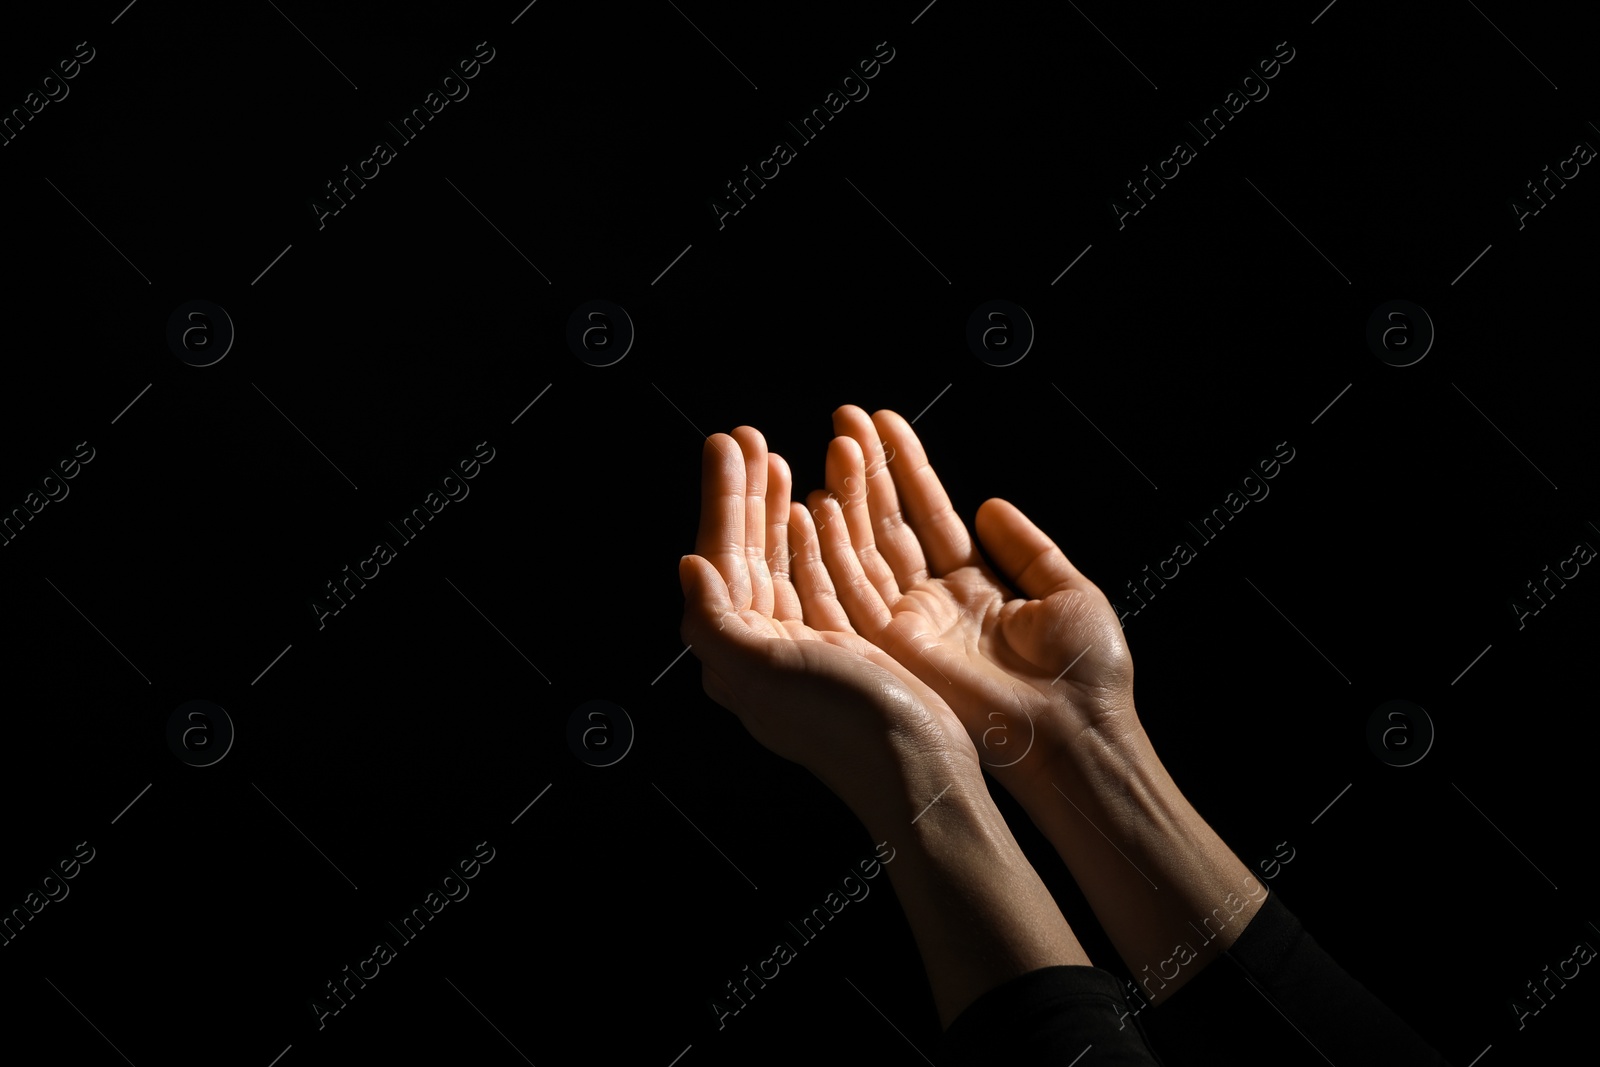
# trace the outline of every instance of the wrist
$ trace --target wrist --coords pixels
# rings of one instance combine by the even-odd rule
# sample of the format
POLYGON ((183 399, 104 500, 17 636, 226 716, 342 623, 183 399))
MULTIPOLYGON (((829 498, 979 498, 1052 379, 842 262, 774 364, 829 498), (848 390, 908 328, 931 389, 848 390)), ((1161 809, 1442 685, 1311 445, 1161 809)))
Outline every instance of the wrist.
POLYGON ((959 751, 907 741, 892 742, 881 772, 869 780, 855 783, 845 801, 854 813, 880 840, 884 833, 903 839, 909 829, 920 827, 931 808, 947 802, 959 808, 968 829, 975 832, 988 824, 985 806, 999 819, 999 815, 988 795, 979 764, 959 751))
POLYGON ((1148 982, 1145 992, 1159 1002, 1196 975, 1237 938, 1266 898, 1266 890, 1188 801, 1155 752, 1136 716, 1129 714, 1120 729, 1096 729, 1049 747, 1021 802, 1074 875, 1131 973, 1148 982))
POLYGON ((926 965, 942 1024, 947 1028, 978 996, 1020 975, 1056 965, 1090 966, 1090 961, 990 798, 981 774, 960 773, 939 784, 930 781, 915 795, 877 809, 867 822, 872 839, 891 849, 885 863, 926 965))
POLYGON ((1072 736, 1047 739, 1042 756, 1032 769, 1024 797, 1017 798, 1060 850, 1064 843, 1090 837, 1114 843, 1122 849, 1176 856, 1190 852, 1197 836, 1214 836, 1171 777, 1131 708, 1127 715, 1105 720, 1072 736))
MULTIPOLYGON (((1069 731, 1039 728, 1034 752, 1016 768, 1018 788, 1028 795, 1017 798, 1026 805, 1030 798, 1049 805, 1061 805, 1063 795, 1079 805, 1089 804, 1115 822, 1125 818, 1145 822, 1150 810, 1160 810, 1154 800, 1177 791, 1130 702, 1126 711, 1096 716, 1092 724, 1069 731)), ((1044 714, 1060 723, 1082 718, 1077 712, 1053 708, 1044 714)))

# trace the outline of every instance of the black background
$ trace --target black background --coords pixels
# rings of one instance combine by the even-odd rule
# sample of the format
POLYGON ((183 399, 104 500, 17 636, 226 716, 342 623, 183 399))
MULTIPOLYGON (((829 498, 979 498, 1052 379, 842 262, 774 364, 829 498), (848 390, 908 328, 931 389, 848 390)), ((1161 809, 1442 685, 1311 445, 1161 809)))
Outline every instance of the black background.
MULTIPOLYGON (((766 752, 702 692, 693 653, 680 659, 678 557, 693 548, 703 434, 755 424, 808 490, 820 486, 832 410, 845 402, 910 416, 961 513, 996 495, 1022 506, 1114 600, 1283 440, 1295 451, 1270 488, 1127 624, 1145 726, 1189 799, 1250 865, 1287 840, 1296 856, 1270 884, 1335 956, 1456 1063, 1534 1062, 1578 1035, 1600 985, 1587 969, 1520 1031, 1510 1003, 1525 981, 1600 935, 1592 871, 1593 598, 1588 567, 1520 629, 1510 600, 1596 529, 1591 318, 1596 181, 1585 169, 1519 230, 1512 197, 1596 133, 1590 48, 1568 14, 1459 4, 1236 5, 1224 11, 1085 6, 626 5, 227 5, 112 1, 10 25, 0 45, 7 112, 84 39, 96 56, 0 153, 8 268, 0 507, 9 513, 80 440, 96 457, 0 554, 7 616, 4 909, 84 840, 96 857, 0 954, 8 1037, 75 1063, 332 1063, 389 1053, 497 1063, 940 1060, 939 1025, 913 940, 885 878, 720 1031, 708 1002, 874 847, 847 809, 804 771, 766 752), (496 850, 472 888, 320 1031, 309 1003, 481 840, 496 850), (320 229, 310 203, 482 40, 495 56, 455 102, 320 229), (482 440, 495 460, 322 630, 310 603, 482 440), (708 204, 882 40, 894 60, 723 229, 708 204), (1120 231, 1110 203, 1283 40, 1295 58, 1120 231), (171 710, 197 697, 225 707, 238 735, 224 762, 186 767, 165 743, 171 710), (1364 739, 1371 710, 1396 697, 1424 706, 1438 734, 1422 763, 1386 767, 1364 739), (1020 363, 994 368, 966 347, 967 315, 994 297, 1026 307, 1038 337, 1020 363), (638 337, 622 362, 590 367, 564 341, 569 313, 594 297, 626 307, 638 337), (224 306, 238 333, 225 360, 196 369, 167 348, 167 316, 191 298, 224 306), (1438 337, 1421 363, 1390 367, 1365 342, 1368 315, 1392 298, 1426 307, 1438 337), (568 715, 591 698, 625 707, 637 735, 623 762, 594 769, 567 747, 568 715)), ((1155 1033, 1172 1064, 1253 1055, 1324 1060, 1242 984, 1221 1009, 1155 1033)), ((1097 964, 1120 966, 1063 866, 1002 793, 996 799, 1097 964)))

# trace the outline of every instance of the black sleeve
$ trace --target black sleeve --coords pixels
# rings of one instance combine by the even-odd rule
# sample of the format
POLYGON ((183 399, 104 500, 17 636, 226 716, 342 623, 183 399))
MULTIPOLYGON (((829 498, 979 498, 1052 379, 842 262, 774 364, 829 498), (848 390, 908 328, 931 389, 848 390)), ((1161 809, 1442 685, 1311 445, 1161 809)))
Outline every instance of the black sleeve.
POLYGON ((1146 1032, 1183 1063, 1235 1062, 1242 1057, 1274 1063, 1360 1064, 1364 1067, 1448 1067, 1443 1057, 1328 955, 1273 892, 1231 948, 1159 1007, 1150 1008, 1132 983, 1093 966, 1056 966, 1019 976, 982 995, 955 1020, 944 1036, 950 1062, 961 1064, 1007 1063, 1056 1067, 1161 1063, 1146 1032))
POLYGON ((945 1034, 946 1063, 963 1065, 1013 1064, 1058 1067, 1100 1067, 1148 1067, 1161 1063, 1151 1050, 1140 1021, 1123 996, 1121 979, 1097 967, 1064 965, 1049 967, 1023 974, 983 994, 956 1018, 945 1034))
POLYGON ((1276 892, 1272 892, 1229 950, 1161 1005, 1142 1013, 1159 1047, 1209 1045, 1212 1049, 1239 1048, 1241 1039, 1261 1051, 1278 1050, 1272 1062, 1358 1064, 1369 1067, 1447 1067, 1447 1061, 1395 1013, 1333 959, 1303 927, 1276 892), (1233 1027, 1238 1024, 1253 1032, 1248 1040, 1233 1027))

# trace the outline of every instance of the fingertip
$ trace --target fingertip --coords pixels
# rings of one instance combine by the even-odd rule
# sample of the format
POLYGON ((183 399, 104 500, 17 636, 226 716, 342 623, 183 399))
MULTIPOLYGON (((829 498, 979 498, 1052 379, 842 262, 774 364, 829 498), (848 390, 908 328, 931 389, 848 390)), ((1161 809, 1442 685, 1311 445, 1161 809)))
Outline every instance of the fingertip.
POLYGON ((686 591, 699 595, 705 603, 719 610, 728 602, 727 586, 720 573, 711 561, 698 554, 689 554, 680 558, 679 566, 680 580, 686 582, 686 591))
POLYGON ((747 425, 741 425, 732 431, 731 436, 737 442, 745 457, 758 457, 767 454, 769 450, 764 435, 755 427, 747 425))
POLYGON ((689 596, 699 587, 700 577, 697 562, 699 557, 693 554, 687 554, 680 557, 678 568, 680 584, 685 596, 689 596))
POLYGON ((853 404, 845 404, 836 409, 833 414, 834 423, 836 427, 843 423, 853 423, 870 422, 870 415, 860 406, 853 404))
POLYGON ((830 453, 837 453, 838 458, 848 464, 864 459, 864 453, 859 441, 853 436, 845 434, 834 437, 830 444, 829 449, 830 453))
POLYGON ((992 497, 985 500, 980 504, 976 514, 981 515, 987 511, 992 512, 999 508, 1003 513, 1006 509, 1016 510, 1014 505, 1011 505, 1009 501, 999 497, 992 497))
POLYGON ((884 408, 879 410, 872 415, 872 421, 879 429, 881 433, 892 430, 909 429, 909 425, 903 417, 891 409, 884 408))
POLYGON ((920 441, 908 422, 896 412, 889 409, 881 409, 872 416, 872 423, 887 456, 891 459, 896 458, 899 452, 906 449, 915 450, 920 448, 920 441))
POLYGON ((1037 528, 1017 506, 1002 497, 991 497, 982 503, 975 514, 975 528, 981 528, 980 538, 986 541, 996 535, 1011 537, 1027 533, 1037 528))
POLYGON ((715 470, 726 470, 736 465, 742 465, 741 446, 735 438, 725 433, 718 432, 707 436, 702 454, 704 467, 715 470))

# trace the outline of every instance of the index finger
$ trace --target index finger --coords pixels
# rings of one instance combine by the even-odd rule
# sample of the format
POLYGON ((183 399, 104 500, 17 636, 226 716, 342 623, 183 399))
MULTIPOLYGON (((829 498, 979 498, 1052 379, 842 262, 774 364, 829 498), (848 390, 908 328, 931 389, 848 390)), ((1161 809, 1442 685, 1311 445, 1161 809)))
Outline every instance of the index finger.
POLYGON ((884 443, 892 447, 895 458, 888 464, 894 484, 907 515, 908 523, 920 542, 934 576, 938 577, 965 566, 982 566, 965 525, 955 511, 918 438, 905 419, 893 411, 882 408, 871 417, 884 443))
MULTIPOLYGON (((907 523, 898 498, 889 465, 896 456, 892 446, 887 449, 874 422, 865 410, 855 405, 844 405, 833 413, 835 432, 855 439, 861 447, 864 459, 863 489, 870 526, 870 541, 888 565, 898 586, 897 592, 909 589, 928 576, 927 561, 915 531, 907 523)), ((860 550, 862 540, 852 528, 852 540, 860 550)))

